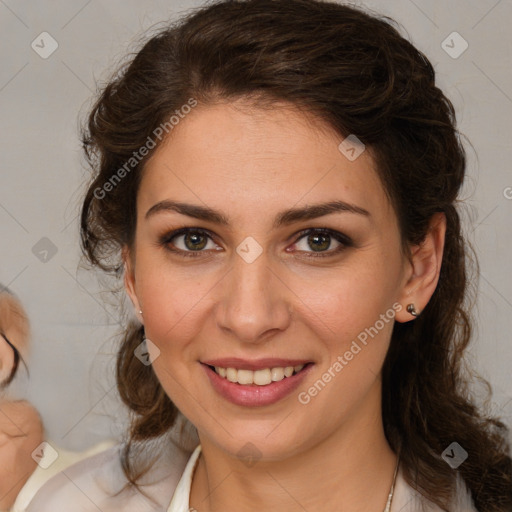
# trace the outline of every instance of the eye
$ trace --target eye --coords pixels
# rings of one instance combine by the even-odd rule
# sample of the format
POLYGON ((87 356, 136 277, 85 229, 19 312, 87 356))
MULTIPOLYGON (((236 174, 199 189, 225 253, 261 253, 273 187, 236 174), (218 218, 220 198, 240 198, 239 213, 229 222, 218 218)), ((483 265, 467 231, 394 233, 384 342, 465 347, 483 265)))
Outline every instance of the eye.
POLYGON ((209 249, 218 250, 218 246, 213 241, 211 234, 205 230, 197 228, 182 228, 165 235, 160 242, 171 252, 179 253, 184 256, 189 257, 199 256, 198 253, 205 252, 203 249, 209 249), (211 246, 208 248, 208 242, 211 241, 211 246))
POLYGON ((348 247, 353 247, 353 241, 347 236, 342 233, 336 231, 323 228, 314 228, 300 232, 297 240, 294 245, 299 248, 299 251, 310 253, 307 257, 325 257, 332 256, 342 251, 348 247), (333 238, 338 245, 333 249, 329 250, 332 246, 333 238), (304 239, 304 242, 298 243, 299 242, 304 239), (307 249, 312 247, 312 251, 307 249))
MULTIPOLYGON (((294 245, 301 252, 308 253, 306 257, 324 257, 333 256, 339 253, 345 249, 354 245, 352 240, 347 236, 342 233, 333 230, 322 228, 314 228, 301 231, 294 245), (336 241, 337 245, 334 249, 330 249, 333 243, 333 239, 336 241)), ((212 250, 217 251, 222 249, 217 246, 213 240, 212 234, 206 230, 199 228, 194 228, 184 227, 162 236, 159 243, 169 251, 184 257, 197 257, 208 250, 212 250)))

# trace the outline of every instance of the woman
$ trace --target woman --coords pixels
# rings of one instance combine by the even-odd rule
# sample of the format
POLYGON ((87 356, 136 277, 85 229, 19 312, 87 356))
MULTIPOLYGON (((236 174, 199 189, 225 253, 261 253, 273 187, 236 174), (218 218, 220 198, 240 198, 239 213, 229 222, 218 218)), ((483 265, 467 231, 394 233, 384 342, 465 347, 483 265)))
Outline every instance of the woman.
POLYGON ((116 359, 118 390, 133 414, 127 444, 75 466, 42 489, 28 510, 152 510, 213 512, 238 510, 435 511, 512 511, 512 465, 504 424, 480 412, 470 399, 462 371, 462 356, 471 336, 470 312, 467 308, 467 251, 455 203, 464 179, 465 154, 456 129, 453 105, 435 85, 433 66, 389 22, 349 6, 311 0, 250 0, 217 2, 194 13, 151 38, 124 70, 112 77, 90 114, 83 144, 94 173, 82 209, 82 243, 90 262, 107 272, 121 274, 138 319, 129 325, 116 359), (184 417, 197 431, 199 444, 192 452, 168 436, 184 417))

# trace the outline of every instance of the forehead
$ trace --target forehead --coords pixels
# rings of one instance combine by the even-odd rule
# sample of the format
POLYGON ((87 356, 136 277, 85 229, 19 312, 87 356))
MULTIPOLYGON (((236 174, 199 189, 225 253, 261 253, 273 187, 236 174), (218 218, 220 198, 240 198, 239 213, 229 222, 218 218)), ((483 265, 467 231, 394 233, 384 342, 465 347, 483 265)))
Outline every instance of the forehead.
POLYGON ((255 107, 246 103, 236 102, 197 107, 177 125, 147 163, 139 192, 140 203, 145 206, 173 197, 220 207, 229 206, 263 214, 262 208, 276 211, 294 204, 341 199, 381 213, 389 209, 385 192, 376 172, 375 163, 368 148, 352 162, 338 147, 344 138, 320 120, 287 104, 276 105, 273 109, 255 107))

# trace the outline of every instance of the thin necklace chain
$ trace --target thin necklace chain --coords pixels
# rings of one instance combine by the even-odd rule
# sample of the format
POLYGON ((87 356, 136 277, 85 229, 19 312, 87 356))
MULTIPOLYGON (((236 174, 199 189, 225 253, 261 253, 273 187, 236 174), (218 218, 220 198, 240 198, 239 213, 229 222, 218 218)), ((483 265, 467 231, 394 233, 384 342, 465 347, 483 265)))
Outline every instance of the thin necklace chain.
POLYGON ((389 512, 391 511, 391 507, 394 490, 397 475, 399 464, 400 456, 398 456, 391 487, 388 497, 384 512, 389 512))
POLYGON ((385 508, 383 512, 390 512, 391 510, 392 500, 394 492, 395 485, 398 471, 400 459, 400 455, 397 457, 397 461, 393 477, 393 479, 392 483, 388 497, 385 508))

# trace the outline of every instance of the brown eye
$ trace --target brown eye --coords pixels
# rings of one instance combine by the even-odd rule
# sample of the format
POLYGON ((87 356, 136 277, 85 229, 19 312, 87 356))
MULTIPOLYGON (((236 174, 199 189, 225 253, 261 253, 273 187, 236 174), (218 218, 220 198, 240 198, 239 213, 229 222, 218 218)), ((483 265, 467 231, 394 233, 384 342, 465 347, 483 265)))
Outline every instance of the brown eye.
POLYGON ((332 256, 340 252, 345 249, 354 245, 352 240, 344 234, 336 231, 325 229, 317 229, 304 230, 299 234, 301 235, 294 244, 300 252, 310 253, 307 257, 323 257, 332 256), (337 245, 334 249, 329 250, 334 240, 337 245), (303 238, 305 242, 300 242, 303 238))
POLYGON ((327 250, 331 244, 331 239, 330 235, 322 234, 312 234, 307 237, 307 242, 311 248, 312 247, 314 251, 320 251, 327 250))
POLYGON ((210 233, 204 230, 196 228, 182 228, 166 235, 162 238, 160 242, 167 250, 187 257, 190 256, 200 256, 202 252, 206 252, 204 249, 218 250, 218 246, 214 243, 210 233), (211 242, 211 246, 208 248, 208 242, 211 242))
POLYGON ((185 237, 184 238, 184 243, 188 250, 201 250, 206 246, 207 242, 206 237, 201 233, 195 232, 191 232, 181 236, 185 237))

